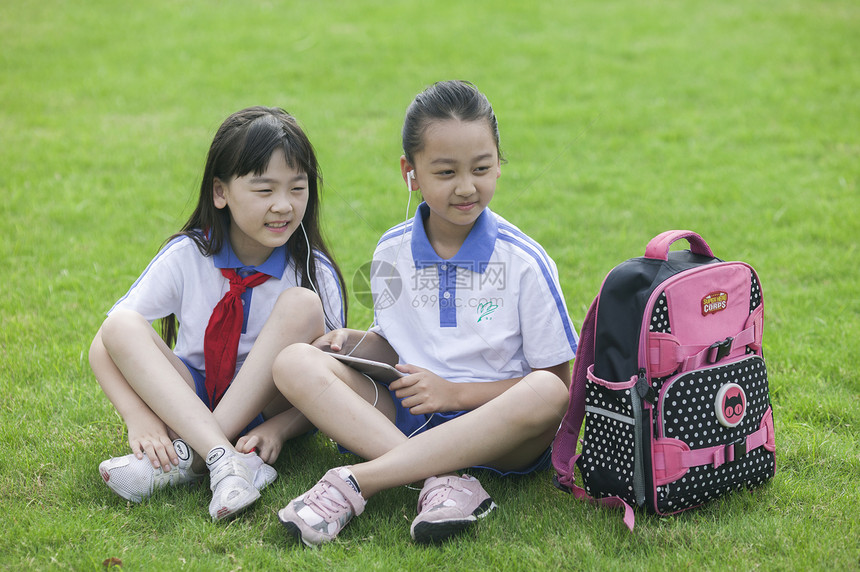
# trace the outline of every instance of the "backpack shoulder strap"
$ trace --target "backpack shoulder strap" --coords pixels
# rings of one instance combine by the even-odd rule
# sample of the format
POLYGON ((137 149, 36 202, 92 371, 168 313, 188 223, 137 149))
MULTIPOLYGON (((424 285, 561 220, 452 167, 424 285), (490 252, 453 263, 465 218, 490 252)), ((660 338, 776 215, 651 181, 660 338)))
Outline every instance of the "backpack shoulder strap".
POLYGON ((570 387, 570 397, 567 411, 557 433, 553 444, 552 461, 557 474, 557 483, 568 489, 573 488, 575 463, 578 457, 576 453, 579 436, 585 412, 585 396, 587 373, 588 368, 594 363, 594 345, 596 314, 599 297, 595 297, 588 311, 580 335, 570 387))

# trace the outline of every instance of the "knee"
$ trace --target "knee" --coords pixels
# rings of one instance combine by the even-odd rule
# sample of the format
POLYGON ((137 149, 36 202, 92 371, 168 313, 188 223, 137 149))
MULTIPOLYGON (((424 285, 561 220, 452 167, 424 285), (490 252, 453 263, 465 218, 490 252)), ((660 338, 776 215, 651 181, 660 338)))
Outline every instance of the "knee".
POLYGON ((554 374, 547 371, 537 370, 528 375, 520 383, 526 382, 522 394, 519 398, 522 413, 520 418, 525 430, 539 434, 552 427, 557 427, 567 410, 569 395, 567 386, 554 374))
POLYGON ((300 392, 308 390, 314 379, 319 378, 314 373, 321 366, 322 351, 312 345, 304 343, 295 343, 282 350, 275 358, 272 368, 273 379, 280 392, 291 402, 300 392))
MULTIPOLYGON (((101 344, 109 351, 113 348, 115 348, 130 338, 129 334, 137 328, 150 328, 149 324, 143 316, 137 312, 125 309, 117 309, 110 314, 105 320, 102 325, 96 339, 100 338, 101 344)), ((94 339, 94 345, 97 345, 94 339)))
POLYGON ((289 320, 293 327, 306 329, 316 338, 324 333, 324 312, 321 300, 315 292, 301 287, 294 287, 283 291, 278 297, 275 304, 270 318, 289 320))
POLYGON ((533 373, 536 379, 537 392, 545 403, 548 414, 556 421, 565 414, 568 405, 569 397, 569 387, 556 375, 547 371, 540 370, 533 373))
POLYGON ((307 315, 312 316, 322 316, 323 312, 321 300, 316 293, 308 289, 300 287, 292 287, 281 292, 276 301, 273 312, 279 312, 288 313, 291 318, 307 315))

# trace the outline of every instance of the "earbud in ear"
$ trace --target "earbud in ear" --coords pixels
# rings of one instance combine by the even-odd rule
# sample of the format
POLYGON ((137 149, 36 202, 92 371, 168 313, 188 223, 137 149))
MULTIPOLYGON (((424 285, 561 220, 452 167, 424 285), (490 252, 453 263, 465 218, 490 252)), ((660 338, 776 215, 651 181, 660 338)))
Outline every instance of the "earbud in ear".
POLYGON ((407 187, 409 192, 412 192, 412 182, 415 178, 415 174, 414 170, 409 170, 406 175, 407 183, 407 187))

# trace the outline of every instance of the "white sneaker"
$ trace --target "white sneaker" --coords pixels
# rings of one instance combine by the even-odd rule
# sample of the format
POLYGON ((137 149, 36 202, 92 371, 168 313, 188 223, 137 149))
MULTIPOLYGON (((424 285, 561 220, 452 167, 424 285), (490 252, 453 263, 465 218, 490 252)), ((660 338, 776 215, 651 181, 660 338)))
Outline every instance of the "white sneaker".
POLYGON ((99 466, 99 471, 106 485, 118 495, 132 502, 139 503, 150 496, 156 490, 169 486, 192 483, 203 479, 205 475, 196 473, 191 468, 194 457, 193 452, 183 440, 177 438, 173 443, 174 449, 179 459, 179 465, 166 472, 160 467, 155 469, 146 454, 140 460, 133 454, 112 458, 102 462, 99 466))
POLYGON ((214 521, 225 519, 240 512, 255 502, 261 496, 259 491, 277 478, 277 473, 273 468, 262 461, 256 453, 239 454, 219 446, 212 449, 207 456, 206 463, 210 473, 210 486, 213 496, 209 506, 209 513, 214 521))

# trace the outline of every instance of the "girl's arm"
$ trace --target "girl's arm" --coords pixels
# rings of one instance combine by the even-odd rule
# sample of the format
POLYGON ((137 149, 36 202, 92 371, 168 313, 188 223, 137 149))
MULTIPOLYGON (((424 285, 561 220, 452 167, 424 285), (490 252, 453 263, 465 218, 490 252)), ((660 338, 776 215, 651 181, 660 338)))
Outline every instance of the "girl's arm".
MULTIPOLYGON (((396 367, 408 375, 389 384, 389 389, 395 390, 397 397, 404 398, 403 405, 409 408, 411 413, 416 414, 468 410, 473 410, 500 395, 512 386, 527 378, 515 378, 491 382, 465 383, 456 383, 450 382, 427 370, 413 365, 401 364, 396 367)), ((548 368, 536 368, 555 374, 568 386, 570 382, 570 365, 568 361, 548 368)))
POLYGON ((313 342, 314 346, 327 352, 347 354, 362 358, 386 363, 390 365, 397 364, 398 356, 386 339, 374 332, 342 328, 327 333, 313 342))

